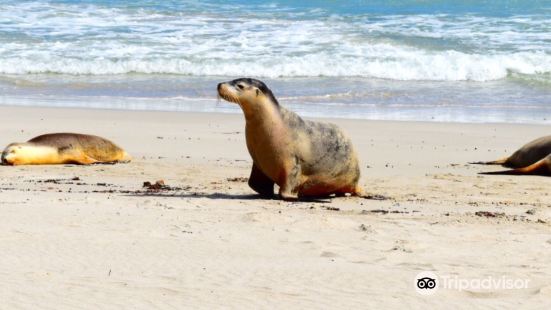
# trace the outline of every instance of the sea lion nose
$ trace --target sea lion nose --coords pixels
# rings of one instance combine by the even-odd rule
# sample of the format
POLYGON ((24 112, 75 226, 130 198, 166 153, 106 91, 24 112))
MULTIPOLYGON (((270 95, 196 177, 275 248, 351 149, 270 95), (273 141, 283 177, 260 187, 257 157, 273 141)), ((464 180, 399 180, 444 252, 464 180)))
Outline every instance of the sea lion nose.
POLYGON ((219 83, 217 87, 217 89, 220 93, 222 86, 222 84, 224 83, 219 83))

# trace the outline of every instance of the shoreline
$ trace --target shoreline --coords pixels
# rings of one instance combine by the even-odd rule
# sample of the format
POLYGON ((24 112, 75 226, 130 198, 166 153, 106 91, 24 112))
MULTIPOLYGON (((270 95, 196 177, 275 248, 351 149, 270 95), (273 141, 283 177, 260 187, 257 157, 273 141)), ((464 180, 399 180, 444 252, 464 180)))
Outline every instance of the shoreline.
MULTIPOLYGON (((421 120, 399 119, 380 119, 358 118, 343 116, 317 116, 303 115, 300 110, 295 112, 304 118, 331 122, 332 120, 376 122, 418 123, 423 124, 436 124, 481 125, 492 125, 499 126, 504 125, 509 126, 528 126, 551 127, 551 119, 544 118, 543 122, 516 121, 518 122, 495 121, 462 121, 436 120, 421 120)), ((0 104, 0 108, 29 109, 48 109, 71 110, 82 110, 101 111, 105 112, 109 111, 135 113, 165 113, 170 114, 174 113, 181 114, 196 114, 231 115, 242 115, 241 110, 237 109, 230 103, 223 103, 228 110, 224 111, 220 111, 180 110, 135 109, 128 109, 113 107, 114 108, 96 107, 70 106, 25 105, 11 104, 0 104)), ((151 97, 146 100, 153 100, 151 97)), ((204 100, 212 100, 210 99, 201 99, 204 100)), ((293 110, 292 104, 290 109, 293 110)))
POLYGON ((477 172, 501 168, 467 165, 468 161, 497 159, 532 139, 548 133, 549 125, 477 124, 326 119, 341 126, 351 137, 360 158, 362 174, 360 183, 367 193, 387 197, 382 200, 349 197, 299 203, 258 199, 245 183, 252 164, 244 142, 244 117, 230 114, 12 107, 0 106, 0 144, 27 140, 42 133, 66 131, 96 134, 112 140, 135 157, 130 164, 90 166, 0 166, 0 209, 3 216, 0 271, 6 285, 0 292, 7 307, 102 308, 159 306, 181 308, 245 307, 334 308, 398 307, 408 304, 413 308, 444 307, 452 303, 464 308, 520 305, 533 308, 546 302, 551 294, 551 240, 549 236, 551 217, 550 177, 480 176, 477 172), (527 289, 442 289, 431 296, 420 296, 413 287, 416 274, 429 270, 440 276, 457 276, 462 279, 508 278, 529 280, 527 289), (171 189, 157 192, 144 190, 143 183, 163 179, 171 189))
MULTIPOLYGON (((484 123, 498 123, 551 124, 551 107, 546 103, 551 102, 551 93, 548 87, 505 80, 480 82, 464 81, 406 81, 374 79, 370 78, 319 77, 315 78, 293 78, 263 79, 283 105, 307 117, 334 117, 351 119, 484 123)), ((23 75, 19 77, 0 81, 0 105, 73 107, 78 108, 102 108, 127 110, 222 112, 241 113, 237 106, 217 102, 216 85, 220 82, 232 78, 221 76, 187 76, 143 75, 135 76, 41 76, 23 75)))

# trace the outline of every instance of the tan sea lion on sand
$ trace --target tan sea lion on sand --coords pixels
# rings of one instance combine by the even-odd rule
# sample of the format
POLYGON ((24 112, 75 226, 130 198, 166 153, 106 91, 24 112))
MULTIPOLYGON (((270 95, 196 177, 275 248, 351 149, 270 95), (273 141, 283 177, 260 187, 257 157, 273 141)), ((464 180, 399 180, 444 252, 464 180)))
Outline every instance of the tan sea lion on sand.
POLYGON ((481 174, 496 174, 519 175, 538 175, 551 176, 551 136, 545 136, 530 142, 520 148, 510 156, 499 160, 487 162, 476 162, 472 164, 497 165, 501 165, 510 168, 516 168, 511 170, 491 172, 484 172, 481 174))
POLYGON ((335 125, 304 120, 294 113, 280 106, 270 89, 261 81, 248 78, 242 78, 218 84, 218 93, 225 100, 239 104, 245 116, 246 124, 246 141, 249 152, 253 160, 253 165, 248 184, 253 190, 264 196, 273 196, 274 183, 279 185, 279 194, 283 199, 292 200, 307 196, 322 196, 351 194, 359 195, 361 191, 358 185, 360 170, 357 158, 350 139, 335 125))
POLYGON ((110 141, 97 136, 72 133, 54 133, 52 134, 47 134, 36 137, 24 143, 13 143, 7 146, 2 153, 1 160, 2 164, 7 165, 33 165, 56 164, 80 164, 84 165, 102 163, 130 162, 131 158, 125 151, 110 141))

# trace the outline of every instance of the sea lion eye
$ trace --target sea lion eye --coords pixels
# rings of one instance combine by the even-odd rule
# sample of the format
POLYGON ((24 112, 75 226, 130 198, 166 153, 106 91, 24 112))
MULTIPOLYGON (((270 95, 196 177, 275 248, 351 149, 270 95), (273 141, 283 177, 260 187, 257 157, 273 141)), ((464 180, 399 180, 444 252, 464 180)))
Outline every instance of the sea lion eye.
POLYGON ((238 84, 237 87, 242 90, 243 88, 244 90, 244 86, 242 84, 238 84))

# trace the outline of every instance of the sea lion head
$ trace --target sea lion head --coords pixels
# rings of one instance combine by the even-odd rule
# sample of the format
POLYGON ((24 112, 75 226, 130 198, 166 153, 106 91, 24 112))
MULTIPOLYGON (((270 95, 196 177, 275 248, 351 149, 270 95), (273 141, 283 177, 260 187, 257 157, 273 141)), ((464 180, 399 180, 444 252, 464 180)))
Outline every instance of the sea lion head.
POLYGON ((266 84, 259 80, 250 78, 241 78, 218 84, 218 93, 220 97, 230 102, 239 104, 246 114, 248 111, 253 111, 265 105, 279 106, 279 104, 272 92, 266 85, 266 84))
POLYGON ((32 164, 36 162, 36 158, 41 158, 45 155, 50 156, 57 154, 57 150, 55 148, 44 146, 37 146, 30 143, 12 143, 7 146, 2 153, 1 157, 1 161, 2 165, 15 165, 32 164))
POLYGON ((18 156, 21 152, 25 152, 23 150, 24 145, 17 143, 12 143, 7 146, 3 151, 1 157, 1 161, 2 165, 12 165, 15 163, 18 156))

